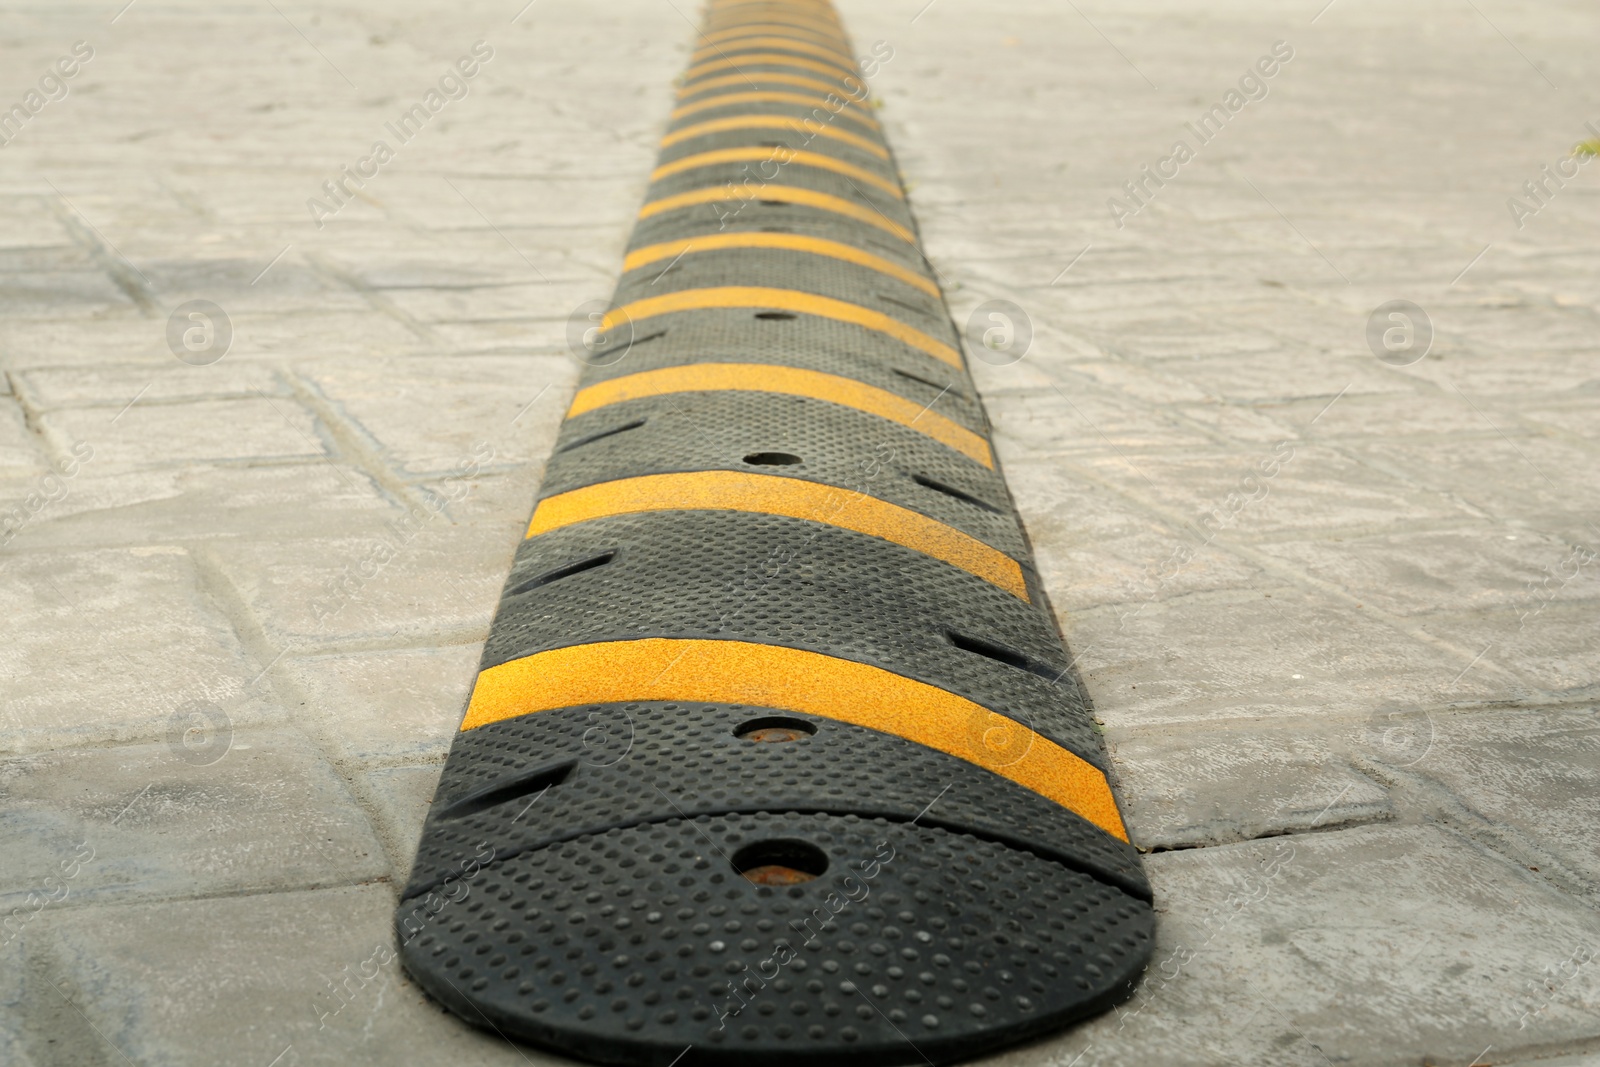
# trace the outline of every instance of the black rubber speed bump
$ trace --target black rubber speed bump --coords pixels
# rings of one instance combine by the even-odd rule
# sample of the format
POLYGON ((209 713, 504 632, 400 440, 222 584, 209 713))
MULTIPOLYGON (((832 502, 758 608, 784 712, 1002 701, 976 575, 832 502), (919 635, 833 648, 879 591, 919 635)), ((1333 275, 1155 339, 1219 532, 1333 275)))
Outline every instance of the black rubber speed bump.
POLYGON ((943 1062, 1000 1048, 1101 1010, 1129 992, 1151 951, 1151 895, 1107 781, 1105 752, 1047 603, 988 437, 988 426, 844 31, 825 0, 730 1, 711 5, 603 329, 615 345, 585 369, 515 561, 396 916, 402 961, 417 983, 469 1022, 585 1059, 622 1064, 943 1062))

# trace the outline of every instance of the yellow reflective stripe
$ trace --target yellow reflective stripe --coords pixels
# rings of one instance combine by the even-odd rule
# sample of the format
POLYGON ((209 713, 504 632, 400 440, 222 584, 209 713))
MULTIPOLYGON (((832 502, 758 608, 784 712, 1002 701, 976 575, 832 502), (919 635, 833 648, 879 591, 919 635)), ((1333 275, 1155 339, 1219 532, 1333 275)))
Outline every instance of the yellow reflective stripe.
POLYGON ((783 233, 751 232, 709 234, 646 246, 629 253, 622 264, 625 273, 664 259, 672 259, 693 253, 737 249, 762 249, 795 251, 838 259, 888 275, 937 299, 941 293, 936 283, 915 271, 851 245, 806 235, 783 233))
POLYGON ((737 471, 704 471, 640 476, 595 484, 545 498, 536 508, 525 536, 532 537, 566 526, 608 516, 661 511, 702 510, 733 511, 777 515, 826 524, 894 542, 972 573, 1024 600, 1029 600, 1021 568, 1014 559, 965 533, 919 513, 864 494, 802 479, 737 471))
POLYGON ((631 400, 684 392, 735 391, 767 392, 821 400, 884 418, 919 432, 992 469, 994 461, 986 439, 923 405, 856 380, 807 369, 761 364, 705 363, 642 372, 604 381, 577 391, 567 414, 568 419, 613 404, 631 400))
POLYGON ((868 184, 899 199, 903 199, 903 193, 897 183, 837 158, 819 153, 787 149, 778 149, 762 146, 753 146, 709 151, 678 159, 662 165, 652 172, 651 180, 655 181, 694 169, 727 163, 771 161, 781 166, 799 165, 829 171, 868 184), (785 158, 774 158, 782 152, 785 158))
POLYGON ((684 311, 737 308, 773 309, 811 315, 852 324, 884 334, 958 368, 963 366, 961 354, 949 345, 881 312, 832 298, 795 290, 747 286, 723 286, 683 290, 635 301, 608 312, 601 322, 601 330, 610 329, 622 322, 684 311))
POLYGON ((752 15, 759 19, 778 18, 801 21, 814 25, 827 27, 843 34, 842 25, 832 8, 824 5, 776 4, 754 0, 742 2, 709 5, 708 21, 715 23, 742 22, 750 19, 752 15), (729 15, 741 8, 761 8, 759 12, 746 12, 729 15))
POLYGON ((699 34, 699 39, 710 44, 754 34, 762 34, 834 44, 842 51, 847 49, 848 42, 844 37, 825 28, 817 28, 818 24, 801 21, 783 21, 776 18, 768 21, 756 22, 738 22, 715 32, 699 34))
MULTIPOLYGON (((859 124, 875 131, 879 129, 878 123, 871 117, 845 108, 841 101, 837 112, 829 107, 827 99, 802 94, 777 91, 753 91, 744 93, 734 93, 715 96, 676 108, 669 117, 672 122, 693 114, 717 108, 747 104, 772 103, 790 104, 824 111, 859 124)), ((844 97, 834 94, 835 99, 843 101, 844 97)))
POLYGON ((1088 762, 1018 722, 947 690, 868 664, 789 647, 746 642, 697 639, 648 638, 577 645, 537 653, 488 668, 478 675, 461 729, 466 730, 532 713, 594 704, 663 701, 741 705, 786 710, 887 733, 980 766, 1057 803, 1122 841, 1129 839, 1105 774, 1088 762))
POLYGON ((849 103, 859 108, 865 108, 866 84, 858 81, 860 96, 851 92, 839 93, 840 86, 802 75, 770 71, 756 71, 745 74, 737 74, 711 79, 696 85, 682 87, 677 94, 680 99, 697 95, 708 90, 733 86, 744 88, 756 81, 792 85, 811 89, 840 96, 849 103))
POLYGON ((785 49, 830 59, 840 60, 845 67, 853 69, 853 58, 843 51, 818 44, 789 37, 751 35, 732 39, 703 48, 691 55, 690 62, 697 62, 713 56, 732 58, 741 50, 785 49))
POLYGON ((685 83, 692 83, 695 79, 724 70, 741 70, 741 64, 756 65, 776 65, 796 68, 834 76, 858 77, 853 68, 839 64, 832 64, 780 53, 751 53, 734 58, 712 60, 690 68, 683 76, 685 83))
POLYGON ((781 129, 808 137, 819 136, 844 143, 887 161, 890 153, 882 145, 856 134, 824 124, 817 124, 815 129, 806 126, 801 119, 788 116, 732 116, 708 121, 670 131, 660 140, 660 147, 667 148, 692 138, 730 131, 762 129, 781 129))
POLYGON ((834 44, 841 52, 849 50, 849 42, 839 25, 815 21, 791 14, 771 16, 760 21, 750 21, 744 18, 713 19, 699 38, 714 42, 759 32, 793 37, 800 36, 826 44, 834 44))
POLYGON ((737 16, 711 9, 706 18, 706 31, 698 34, 700 38, 710 37, 715 40, 719 32, 725 34, 735 29, 744 32, 783 32, 793 29, 801 29, 814 35, 825 36, 843 43, 850 38, 836 18, 817 19, 804 12, 790 9, 771 9, 764 12, 746 12, 737 16))
POLYGON ((731 200, 776 201, 824 210, 870 224, 891 233, 909 243, 914 243, 915 237, 909 229, 885 217, 874 208, 839 197, 802 188, 776 185, 761 185, 749 196, 742 195, 741 190, 719 187, 693 190, 648 202, 640 209, 639 218, 648 218, 660 213, 685 207, 731 200))

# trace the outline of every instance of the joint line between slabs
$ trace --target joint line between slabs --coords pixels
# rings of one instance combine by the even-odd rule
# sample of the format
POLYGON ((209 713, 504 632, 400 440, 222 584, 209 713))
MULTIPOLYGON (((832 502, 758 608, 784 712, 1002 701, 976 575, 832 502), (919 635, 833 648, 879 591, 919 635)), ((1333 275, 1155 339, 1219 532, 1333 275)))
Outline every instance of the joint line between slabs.
POLYGON ((1448 288, 1452 287, 1464 277, 1470 270, 1492 247, 1492 243, 1489 243, 1467 264, 1449 284, 1448 288))
POLYGON ((1353 386, 1353 381, 1343 388, 1307 425, 1312 425, 1317 421, 1353 386))
POLYGON ((550 387, 550 383, 547 383, 539 392, 538 394, 525 405, 511 421, 511 425, 515 425, 526 412, 547 392, 550 387))
POLYGON ((74 214, 78 216, 111 251, 115 253, 117 257, 138 273, 145 283, 153 289, 153 284, 140 268, 105 237, 103 233, 88 219, 86 215, 73 204, 47 176, 45 181, 74 214))
POLYGON ((1554 89, 1559 91, 1559 87, 1504 33, 1481 9, 1474 0, 1466 0, 1469 4, 1498 35, 1537 73, 1554 89))
POLYGON ((1352 284, 1347 276, 1312 242, 1304 234, 1245 174, 1238 174, 1284 222, 1314 251, 1345 281, 1347 285, 1352 284))
POLYGON ((1452 681, 1450 685, 1453 685, 1466 675, 1488 651, 1494 643, 1492 639, 1452 681))
POLYGON ((1506 443, 1554 490, 1559 493, 1559 489, 1504 432, 1499 429, 1488 417, 1452 380, 1446 379, 1453 389, 1461 396, 1506 443))
POLYGON ((1117 53, 1153 90, 1160 91, 1158 87, 1133 63, 1129 57, 1086 16, 1073 0, 1067 0, 1070 7, 1117 53))
POLYGON ((142 388, 136 396, 131 400, 109 422, 113 423, 117 422, 154 384, 153 381, 142 388))
POLYGON ((1078 415, 1095 430, 1128 466, 1147 482, 1154 491, 1158 488, 1152 480, 1117 447, 1103 431, 1079 409, 1066 395, 1055 382, 1051 380, 1050 385, 1074 411, 1078 415))
POLYGON ((548 283, 549 279, 522 252, 487 216, 470 201, 448 177, 441 176, 444 180, 471 209, 520 257, 539 277, 543 282, 548 283))
POLYGON ((1049 284, 1052 286, 1068 273, 1085 254, 1094 246, 1090 242, 1068 263, 1066 267, 1053 278, 1049 284))
POLYGON ((252 287, 264 277, 267 272, 292 248, 292 242, 283 248, 250 283, 252 287))
POLYGON ((136 1067, 132 1060, 117 1045, 110 1041, 94 1022, 64 993, 53 979, 47 979, 58 994, 91 1028, 108 1045, 132 1067, 136 1067))
POLYGON ((343 71, 334 64, 322 50, 303 33, 282 11, 273 0, 266 0, 269 4, 298 35, 323 58, 326 63, 339 74, 353 90, 360 91, 356 85, 345 75, 343 71))

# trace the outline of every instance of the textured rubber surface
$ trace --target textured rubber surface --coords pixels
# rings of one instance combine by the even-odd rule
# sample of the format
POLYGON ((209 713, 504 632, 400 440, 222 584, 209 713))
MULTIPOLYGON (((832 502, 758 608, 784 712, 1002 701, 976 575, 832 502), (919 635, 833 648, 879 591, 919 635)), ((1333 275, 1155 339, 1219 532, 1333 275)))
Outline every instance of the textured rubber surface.
POLYGON ((444 772, 405 896, 414 897, 441 884, 480 840, 493 840, 499 858, 619 827, 703 815, 785 810, 867 815, 979 833, 1113 883, 1143 899, 1150 895, 1134 850, 1041 796, 958 759, 885 733, 806 715, 729 705, 642 702, 576 707, 494 723, 462 734, 458 755, 444 772), (753 723, 798 723, 815 732, 789 743, 756 743, 739 737, 753 723), (527 779, 489 808, 466 801, 521 775, 527 779), (565 768, 559 787, 543 793, 552 768, 565 768), (863 780, 875 783, 869 796, 860 791, 863 780), (928 809, 929 798, 943 792, 938 804, 928 809))
POLYGON ((610 1064, 944 1062, 1001 1048, 1104 1009, 1130 991, 1152 948, 1151 893, 1118 811, 1093 713, 1036 576, 954 329, 842 28, 826 0, 713 3, 667 130, 604 328, 621 343, 587 364, 516 557, 395 918, 403 965, 422 987, 467 1021, 568 1054, 610 1064))
POLYGON ((621 1063, 750 1063, 901 1064, 954 1059, 1014 1042, 1102 1009, 1138 974, 1149 951, 1153 919, 1148 907, 1110 886, 1020 850, 949 830, 847 816, 760 812, 616 828, 494 862, 479 870, 471 893, 406 943, 406 965, 438 998, 462 1016, 584 1058, 621 1063), (783 888, 755 885, 735 873, 727 859, 753 844, 776 839, 829 856, 830 869, 810 883, 783 888))

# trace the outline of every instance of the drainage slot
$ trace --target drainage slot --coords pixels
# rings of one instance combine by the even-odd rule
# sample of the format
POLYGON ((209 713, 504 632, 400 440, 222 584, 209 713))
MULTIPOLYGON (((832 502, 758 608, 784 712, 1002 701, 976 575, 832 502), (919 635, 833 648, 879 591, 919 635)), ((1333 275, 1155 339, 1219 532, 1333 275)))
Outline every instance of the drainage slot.
POLYGON ((963 395, 951 385, 939 383, 898 368, 892 368, 893 373, 909 380, 914 381, 933 389, 941 391, 947 390, 953 392, 958 396, 963 395))
POLYGON ((777 452, 760 452, 747 455, 742 459, 744 463, 753 465, 776 466, 798 465, 803 462, 801 457, 789 453, 777 452))
POLYGON ((595 433, 563 446, 559 451, 564 453, 609 437, 643 427, 647 420, 641 419, 620 426, 595 433))
POLYGON ((752 843, 737 851, 731 861, 736 872, 755 885, 780 887, 808 882, 822 875, 828 868, 828 856, 815 846, 803 841, 779 839, 752 843))
POLYGON ((958 649, 986 657, 1019 669, 1032 671, 1034 665, 1026 656, 1010 648, 953 631, 946 631, 946 638, 958 649))
POLYGON ((914 313, 921 315, 930 315, 928 308, 920 307, 894 297, 879 293, 875 294, 881 300, 898 306, 914 313))
POLYGON ((797 319, 797 314, 784 311, 765 311, 755 313, 755 318, 760 320, 769 321, 785 321, 797 319))
POLYGON ((469 794, 455 801, 438 814, 439 818, 454 819, 478 813, 518 799, 536 794, 563 783, 577 766, 577 759, 568 759, 535 767, 512 778, 503 780, 469 794))
POLYGON ((998 514, 1002 513, 999 509, 980 499, 953 487, 944 484, 920 474, 913 474, 912 479, 918 484, 980 508, 991 513, 998 514))
POLYGON ((734 730, 734 736, 742 740, 763 743, 779 743, 795 741, 816 734, 816 725, 806 721, 787 717, 765 717, 743 723, 734 730))
POLYGON ((616 550, 611 550, 596 556, 561 567, 518 584, 507 592, 506 596, 516 596, 580 573, 608 564, 616 557, 616 550))

